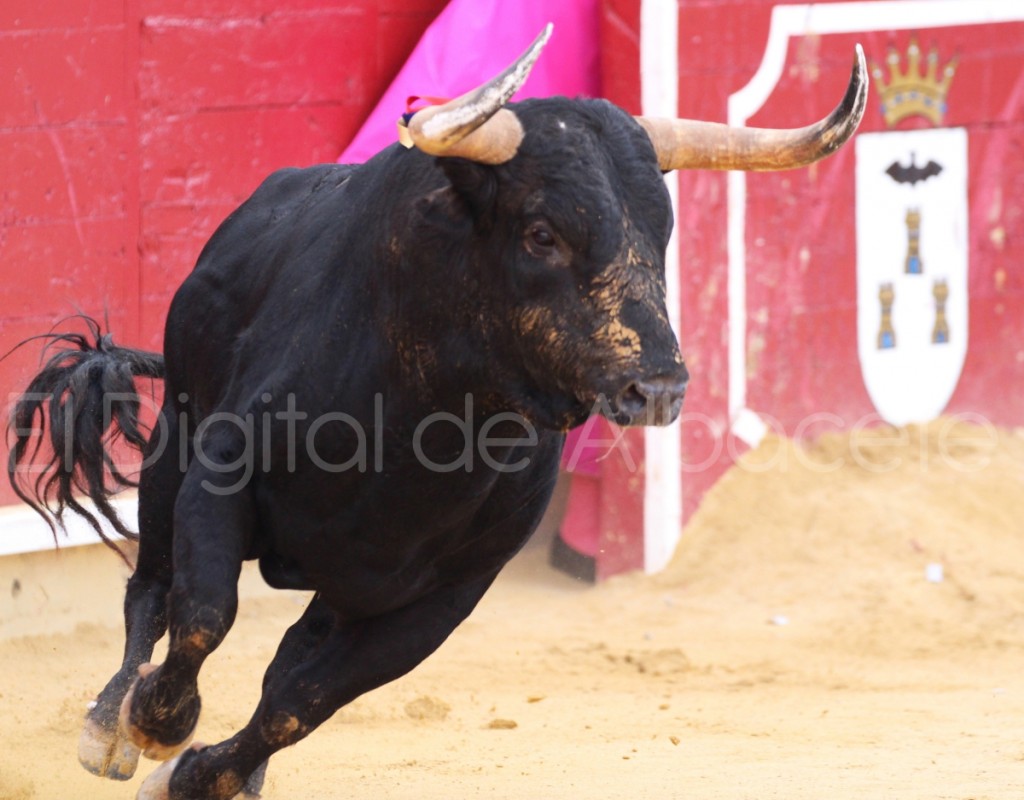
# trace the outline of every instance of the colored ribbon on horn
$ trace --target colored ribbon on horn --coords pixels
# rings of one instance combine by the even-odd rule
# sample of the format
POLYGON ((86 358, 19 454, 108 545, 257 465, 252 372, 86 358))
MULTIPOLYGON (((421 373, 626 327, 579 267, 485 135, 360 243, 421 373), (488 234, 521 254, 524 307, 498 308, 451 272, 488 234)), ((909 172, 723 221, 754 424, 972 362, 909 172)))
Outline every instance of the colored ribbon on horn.
POLYGON ((405 148, 409 149, 413 147, 414 143, 408 131, 408 124, 414 114, 426 107, 437 105, 443 105, 452 99, 447 97, 432 96, 410 95, 406 101, 406 109, 397 120, 398 140, 405 148), (422 100, 422 105, 416 106, 422 100))

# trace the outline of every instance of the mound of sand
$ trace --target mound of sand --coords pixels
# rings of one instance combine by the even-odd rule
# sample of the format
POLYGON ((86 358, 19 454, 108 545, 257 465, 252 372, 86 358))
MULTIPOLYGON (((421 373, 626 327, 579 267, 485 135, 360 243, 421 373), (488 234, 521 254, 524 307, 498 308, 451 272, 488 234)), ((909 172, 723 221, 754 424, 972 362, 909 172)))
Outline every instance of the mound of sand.
POLYGON ((747 455, 714 487, 691 522, 671 566, 655 582, 662 586, 678 586, 710 603, 715 597, 739 614, 749 613, 799 626, 824 647, 863 656, 921 655, 953 648, 1010 646, 1024 638, 1024 430, 1005 431, 944 419, 923 427, 863 429, 852 435, 828 435, 806 445, 771 437, 747 455))

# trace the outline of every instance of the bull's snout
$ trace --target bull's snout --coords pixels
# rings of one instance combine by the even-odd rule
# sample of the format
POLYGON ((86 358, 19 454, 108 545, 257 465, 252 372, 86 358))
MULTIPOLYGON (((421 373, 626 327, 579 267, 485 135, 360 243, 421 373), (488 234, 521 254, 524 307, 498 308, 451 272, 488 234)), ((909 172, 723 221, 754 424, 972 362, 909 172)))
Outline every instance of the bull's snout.
POLYGON ((625 425, 651 425, 664 426, 674 421, 680 413, 689 376, 683 367, 679 373, 637 379, 628 384, 617 396, 614 403, 615 421, 625 425))

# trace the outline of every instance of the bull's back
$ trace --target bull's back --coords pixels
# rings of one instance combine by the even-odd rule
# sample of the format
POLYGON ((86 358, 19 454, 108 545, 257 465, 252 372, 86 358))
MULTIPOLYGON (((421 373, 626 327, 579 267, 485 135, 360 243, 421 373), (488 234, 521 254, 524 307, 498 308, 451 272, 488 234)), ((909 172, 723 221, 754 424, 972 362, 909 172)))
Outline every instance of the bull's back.
POLYGON ((168 380, 177 390, 206 395, 208 403, 220 388, 218 379, 238 378, 238 358, 249 338, 265 336, 268 342, 259 344, 263 361, 271 370, 274 358, 287 359, 289 343, 265 328, 272 326, 301 333, 322 294, 325 251, 330 249, 329 240, 345 219, 346 185, 358 166, 335 164, 276 171, 220 225, 201 253, 196 265, 177 292, 169 310, 165 339, 168 380))

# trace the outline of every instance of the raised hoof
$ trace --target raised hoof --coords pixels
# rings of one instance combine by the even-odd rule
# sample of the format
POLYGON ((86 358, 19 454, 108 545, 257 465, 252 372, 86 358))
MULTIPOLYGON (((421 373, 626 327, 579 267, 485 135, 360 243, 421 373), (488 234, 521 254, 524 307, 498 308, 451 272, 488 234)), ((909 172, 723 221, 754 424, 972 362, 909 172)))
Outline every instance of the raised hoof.
POLYGON ((156 665, 146 663, 139 666, 139 678, 134 682, 125 696, 120 707, 119 718, 119 727, 121 732, 125 736, 141 750, 142 755, 151 760, 167 761, 179 755, 189 745, 195 732, 195 726, 182 741, 169 744, 161 742, 145 733, 131 723, 131 709, 133 696, 140 681, 156 669, 156 665))
POLYGON ((134 775, 140 755, 140 748, 124 736, 117 727, 112 733, 87 716, 79 739, 78 756, 81 765, 88 771, 98 776, 118 780, 128 780, 134 775))

